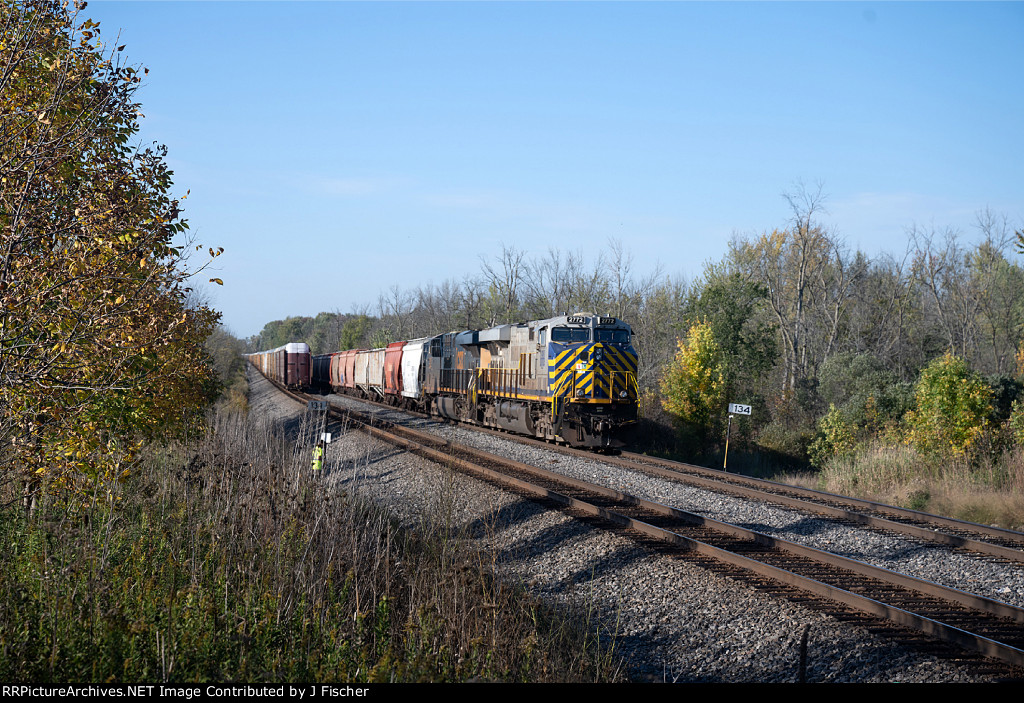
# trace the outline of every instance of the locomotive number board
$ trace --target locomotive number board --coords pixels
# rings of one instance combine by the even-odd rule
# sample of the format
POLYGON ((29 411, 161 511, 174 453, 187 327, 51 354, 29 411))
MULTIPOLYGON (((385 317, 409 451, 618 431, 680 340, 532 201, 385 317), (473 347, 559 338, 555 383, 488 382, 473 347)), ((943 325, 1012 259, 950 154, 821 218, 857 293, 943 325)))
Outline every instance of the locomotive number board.
MULTIPOLYGON (((566 318, 568 324, 586 324, 589 320, 589 318, 585 316, 570 316, 566 318)), ((598 317, 598 325, 612 325, 617 323, 617 319, 613 317, 598 317)))

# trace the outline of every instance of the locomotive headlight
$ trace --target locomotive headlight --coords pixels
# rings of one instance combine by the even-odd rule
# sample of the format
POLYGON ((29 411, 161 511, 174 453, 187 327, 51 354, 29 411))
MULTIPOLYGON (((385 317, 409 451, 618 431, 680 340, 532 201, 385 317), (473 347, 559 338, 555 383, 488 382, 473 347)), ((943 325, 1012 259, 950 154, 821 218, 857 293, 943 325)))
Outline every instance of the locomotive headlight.
POLYGON ((576 393, 577 397, 582 397, 584 394, 584 390, 582 389, 578 389, 576 393))
POLYGON ((627 396, 627 392, 623 390, 624 391, 620 391, 620 398, 626 398, 627 396))

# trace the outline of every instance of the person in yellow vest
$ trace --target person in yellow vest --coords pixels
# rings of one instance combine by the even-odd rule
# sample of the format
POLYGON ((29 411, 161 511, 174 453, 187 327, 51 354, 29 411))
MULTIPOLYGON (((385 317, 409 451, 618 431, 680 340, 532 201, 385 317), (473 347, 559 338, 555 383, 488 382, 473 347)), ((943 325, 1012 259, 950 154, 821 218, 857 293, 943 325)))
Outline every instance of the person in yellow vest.
POLYGON ((314 449, 312 463, 312 470, 315 471, 322 470, 324 451, 322 443, 318 442, 314 449))

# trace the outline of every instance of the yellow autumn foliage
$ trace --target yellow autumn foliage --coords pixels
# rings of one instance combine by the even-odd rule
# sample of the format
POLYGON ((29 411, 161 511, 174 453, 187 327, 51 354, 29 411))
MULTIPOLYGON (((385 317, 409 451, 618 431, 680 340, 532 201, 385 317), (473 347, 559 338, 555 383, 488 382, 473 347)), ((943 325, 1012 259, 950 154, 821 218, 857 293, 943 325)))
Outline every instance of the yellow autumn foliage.
POLYGON ((4 46, 5 71, 0 73, 0 391, 0 468, 6 476, 46 476, 52 489, 80 492, 105 486, 123 477, 148 439, 195 429, 214 384, 202 344, 220 315, 204 306, 189 304, 189 277, 180 254, 188 226, 180 217, 179 201, 168 194, 172 184, 163 147, 143 148, 134 143, 140 106, 132 100, 141 79, 138 71, 119 60, 117 50, 103 50, 97 23, 79 16, 74 9, 53 0, 0 0, 0 41, 4 46))
POLYGON ((979 375, 970 370, 966 361, 947 352, 944 356, 937 358, 923 370, 915 387, 916 407, 905 415, 904 423, 908 430, 908 442, 924 453, 964 455, 976 444, 988 425, 992 411, 992 390, 979 375))
POLYGON ((685 339, 679 340, 676 355, 664 374, 661 382, 662 406, 678 423, 693 425, 705 432, 714 425, 725 409, 726 380, 719 347, 713 336, 711 326, 705 321, 700 321, 690 328, 685 339))

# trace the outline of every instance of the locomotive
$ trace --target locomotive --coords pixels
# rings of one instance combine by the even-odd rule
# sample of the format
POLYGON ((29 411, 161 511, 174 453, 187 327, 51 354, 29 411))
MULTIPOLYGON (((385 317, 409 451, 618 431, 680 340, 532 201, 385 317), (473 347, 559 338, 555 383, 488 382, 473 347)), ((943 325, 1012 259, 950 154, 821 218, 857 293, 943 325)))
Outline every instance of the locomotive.
POLYGON ((431 337, 396 342, 380 349, 342 351, 310 358, 310 385, 323 391, 344 393, 425 412, 448 419, 496 428, 584 448, 604 449, 621 446, 620 430, 638 420, 637 358, 630 326, 621 320, 588 312, 478 330, 455 331, 431 337))

